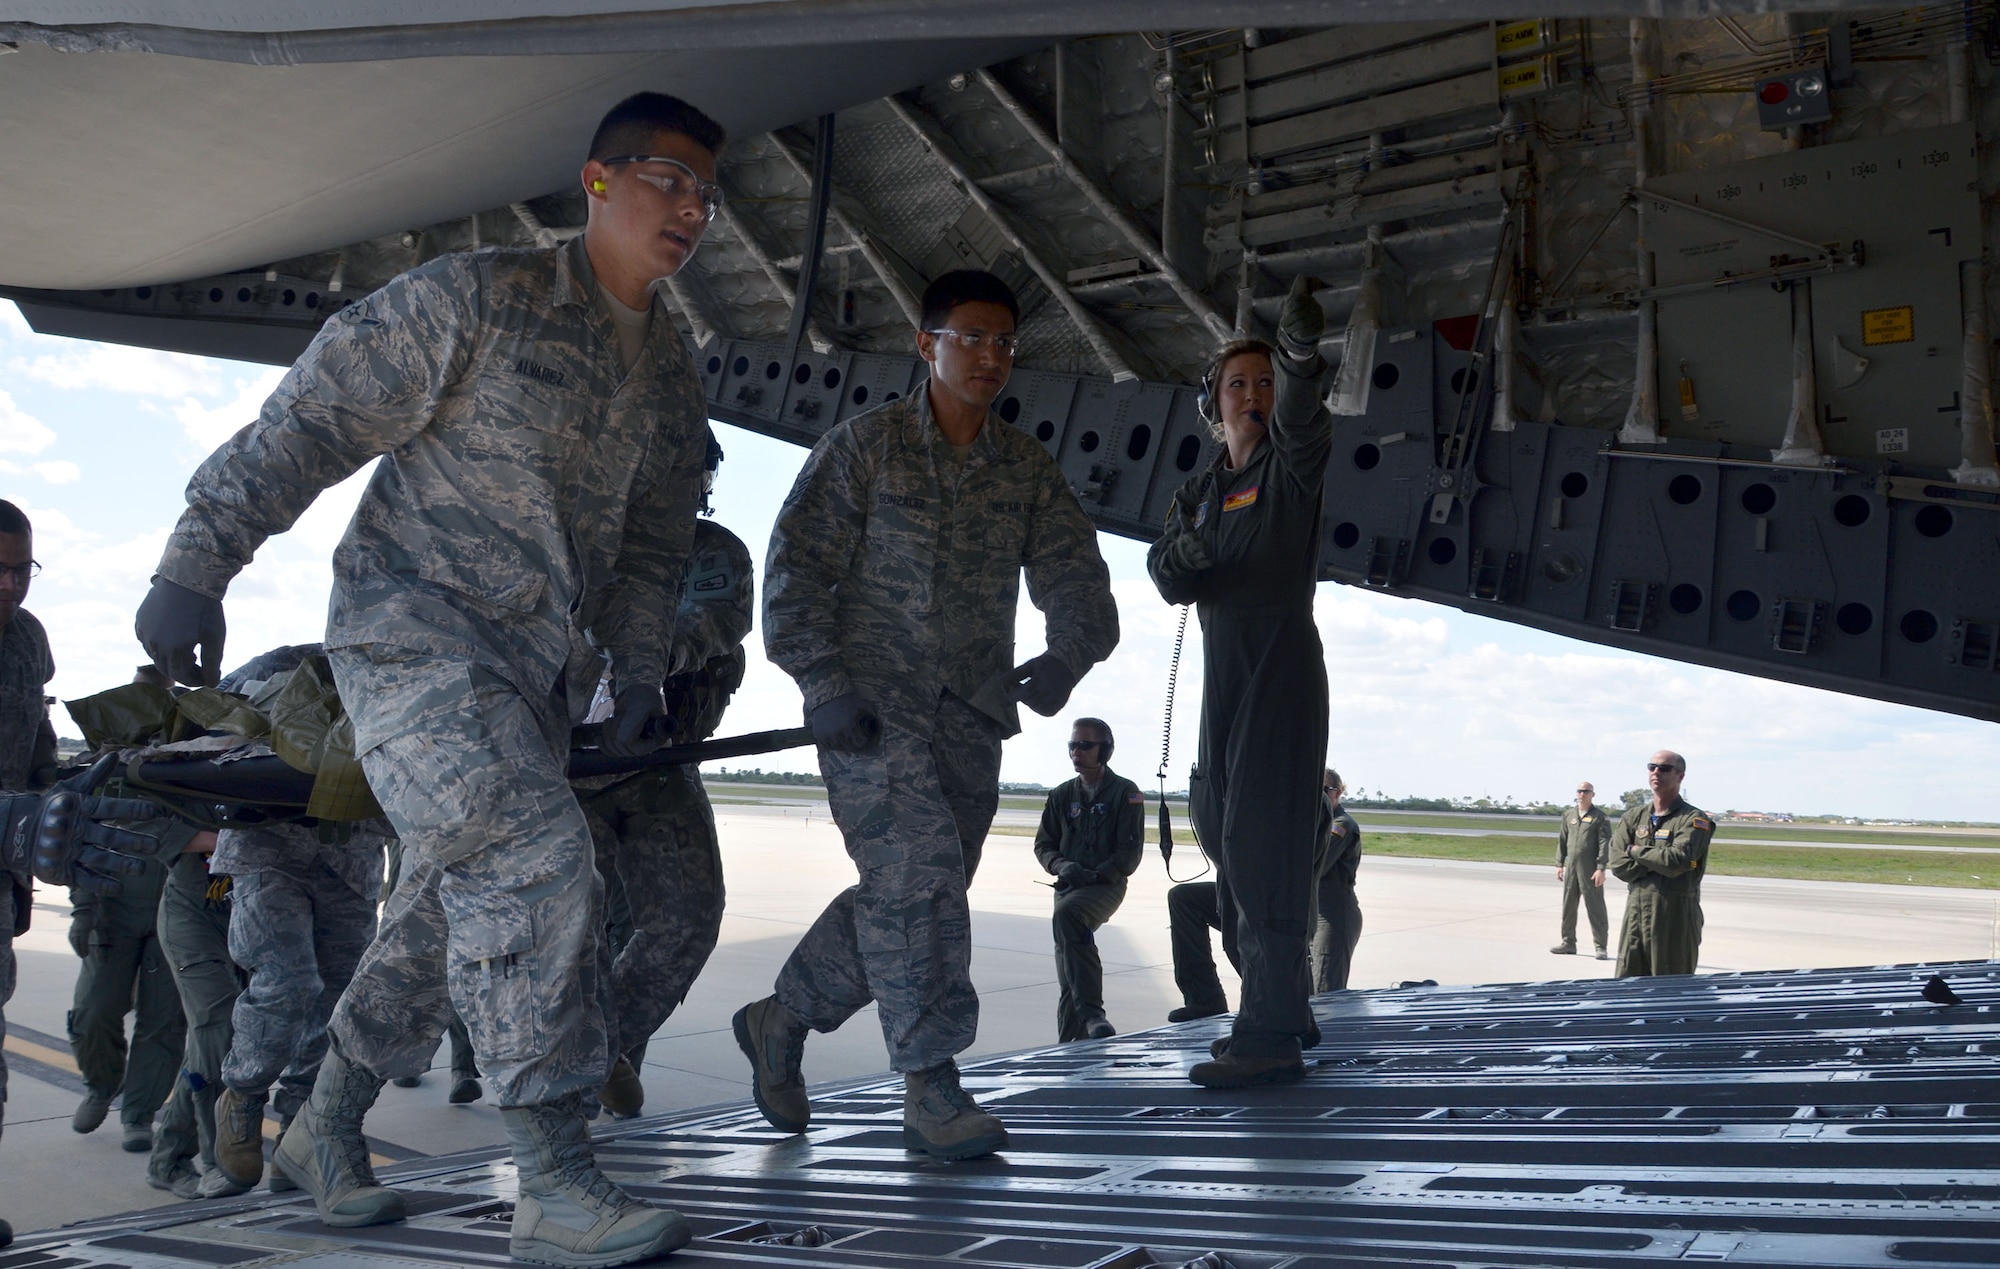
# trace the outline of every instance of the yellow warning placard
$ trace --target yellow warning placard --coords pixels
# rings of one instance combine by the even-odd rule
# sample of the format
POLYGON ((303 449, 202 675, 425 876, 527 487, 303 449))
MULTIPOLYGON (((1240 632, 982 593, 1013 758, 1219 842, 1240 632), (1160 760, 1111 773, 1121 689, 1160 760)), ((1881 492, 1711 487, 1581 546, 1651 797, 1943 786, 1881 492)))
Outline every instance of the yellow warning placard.
POLYGON ((1532 19, 1498 24, 1495 29, 1495 45, 1497 54, 1503 57, 1540 50, 1546 41, 1547 29, 1544 21, 1532 19))
POLYGON ((1861 314, 1863 345, 1880 345, 1914 341, 1914 324, 1913 305, 1865 311, 1861 314))
POLYGON ((1553 80, 1552 68, 1549 64, 1550 60, 1546 56, 1525 62, 1501 67, 1496 71, 1498 92, 1502 98, 1518 97, 1541 93, 1549 87, 1553 80))

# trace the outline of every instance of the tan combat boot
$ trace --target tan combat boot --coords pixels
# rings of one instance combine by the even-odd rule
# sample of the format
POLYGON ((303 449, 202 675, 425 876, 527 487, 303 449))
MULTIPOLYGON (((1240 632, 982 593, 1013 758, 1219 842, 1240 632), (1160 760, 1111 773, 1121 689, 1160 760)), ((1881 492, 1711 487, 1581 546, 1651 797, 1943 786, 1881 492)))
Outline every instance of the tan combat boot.
POLYGON ((344 1058, 336 1048, 328 1050, 309 1098, 273 1152, 273 1159, 287 1177, 312 1194, 322 1221, 329 1226, 352 1227, 404 1220, 405 1206, 401 1195, 380 1185, 373 1174, 361 1122, 385 1082, 367 1069, 344 1058))
POLYGON ((566 1267, 613 1266, 663 1255, 685 1245, 692 1235, 687 1222, 676 1212, 635 1201, 596 1166, 579 1093, 542 1105, 501 1109, 519 1175, 519 1190, 512 1223, 510 1252, 514 1259, 566 1267))
POLYGON ((214 1154, 217 1166, 228 1180, 245 1189, 255 1186, 262 1178, 264 1166, 262 1131, 267 1101, 267 1093, 246 1093, 225 1086, 214 1107, 216 1124, 214 1154))
POLYGON ((788 1133, 804 1133, 810 1120, 810 1106, 801 1072, 803 1047, 809 1028, 772 995, 748 1005, 736 1012, 732 1020, 734 1036, 753 1068, 753 1094, 759 1110, 774 1127, 788 1133))
POLYGON ((962 1088, 955 1062, 950 1060, 927 1070, 905 1074, 904 1141, 905 1150, 926 1152, 936 1159, 951 1161, 980 1157, 1007 1147, 1008 1139, 1002 1122, 982 1109, 962 1088))
POLYGON ((631 1119, 641 1114, 644 1101, 644 1088, 636 1069, 627 1057, 620 1055, 615 1061, 608 1078, 599 1094, 599 1100, 604 1109, 618 1119, 631 1119))

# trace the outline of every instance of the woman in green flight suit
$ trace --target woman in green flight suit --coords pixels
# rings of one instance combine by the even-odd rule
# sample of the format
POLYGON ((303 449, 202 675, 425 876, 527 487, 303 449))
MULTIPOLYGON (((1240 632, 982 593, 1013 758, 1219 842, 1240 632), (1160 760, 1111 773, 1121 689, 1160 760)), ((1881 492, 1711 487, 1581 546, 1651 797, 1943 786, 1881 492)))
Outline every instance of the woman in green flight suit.
POLYGON ((1303 277, 1294 284, 1281 311, 1279 349, 1255 340, 1235 340, 1220 351, 1204 379, 1204 410, 1224 447, 1210 467, 1176 493, 1162 538, 1149 550, 1149 572, 1168 603, 1196 603, 1203 635, 1204 673, 1198 776, 1191 784, 1191 812, 1199 838, 1216 863, 1225 944, 1236 947, 1243 981, 1241 1003, 1229 1041, 1189 1073, 1194 1082, 1211 1087, 1239 1087, 1301 1078, 1301 1039, 1313 1029, 1309 1006, 1314 860, 1329 706, 1324 657, 1312 612, 1322 520, 1323 480, 1331 444, 1331 420, 1319 400, 1321 312, 1303 277))

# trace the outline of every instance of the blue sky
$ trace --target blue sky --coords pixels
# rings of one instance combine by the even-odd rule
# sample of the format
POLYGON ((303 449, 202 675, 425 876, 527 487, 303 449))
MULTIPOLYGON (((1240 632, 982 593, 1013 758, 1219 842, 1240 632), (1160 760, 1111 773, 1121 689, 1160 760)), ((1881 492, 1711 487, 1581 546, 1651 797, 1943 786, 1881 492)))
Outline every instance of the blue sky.
MULTIPOLYGON (((1609 795, 1642 784, 1645 757, 1662 746, 1688 754, 1690 800, 1709 807, 1944 819, 2000 820, 2000 729, 1984 723, 1621 652, 1426 604, 1324 583, 1316 605, 1334 694, 1330 759, 1352 787, 1392 794, 1562 800, 1584 778, 1609 795)), ((130 624, 196 463, 254 414, 279 377, 276 369, 34 335, 11 304, 0 302, 0 491, 35 519, 37 557, 47 566, 26 604, 48 626, 60 670, 51 691, 74 698, 126 681, 141 658, 130 624)), ((1177 613, 1153 594, 1138 543, 1102 536, 1125 629, 1121 647, 1080 685, 1065 715, 1099 714, 1114 724, 1122 747, 1113 765, 1148 785, 1159 760, 1162 702, 1177 613)), ((321 637, 331 555, 359 493, 359 478, 325 494, 291 532, 270 542, 228 596, 229 665, 271 646, 321 637)), ((773 517, 805 454, 799 447, 719 426, 726 457, 715 498, 719 519, 743 537, 760 563, 773 517)), ((791 681, 763 660, 754 634, 750 675, 724 726, 728 732, 797 725, 800 701, 791 681)), ((1049 782, 1065 777, 1065 723, 1034 718, 1006 750, 1005 778, 1049 782)), ((1200 693, 1199 634, 1191 632, 1175 721, 1173 786, 1182 785, 1195 745, 1200 693)), ((1017 640, 1023 659, 1041 649, 1041 619, 1024 601, 1017 640)), ((753 760, 768 768, 809 769, 809 751, 753 760)), ((75 734, 58 705, 58 730, 75 734)))

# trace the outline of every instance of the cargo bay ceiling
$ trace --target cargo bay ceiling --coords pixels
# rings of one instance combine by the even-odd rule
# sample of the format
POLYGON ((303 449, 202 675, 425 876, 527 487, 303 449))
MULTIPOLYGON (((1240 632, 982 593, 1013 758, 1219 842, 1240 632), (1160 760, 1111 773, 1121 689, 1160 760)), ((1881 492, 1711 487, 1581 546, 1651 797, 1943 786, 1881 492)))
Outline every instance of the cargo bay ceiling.
POLYGON ((1987 211, 1996 193, 1993 4, 1751 13, 1766 6, 1575 3, 1548 19, 1477 3, 922 3, 906 0, 629 7, 579 3, 0 3, 0 290, 43 331, 279 363, 296 356, 329 313, 439 252, 565 240, 581 226, 577 154, 605 106, 642 87, 688 95, 729 125, 724 211, 664 297, 699 353, 713 417, 802 443, 920 381, 909 338, 917 293, 947 268, 992 268, 1023 294, 1022 352, 1000 412, 1048 446, 1102 529, 1150 538, 1173 489, 1213 453, 1188 386, 1219 339, 1265 331, 1294 276, 1321 280, 1336 436, 1323 576, 1636 650, 1980 717, 2000 718, 2000 483, 1993 441, 1987 211))

